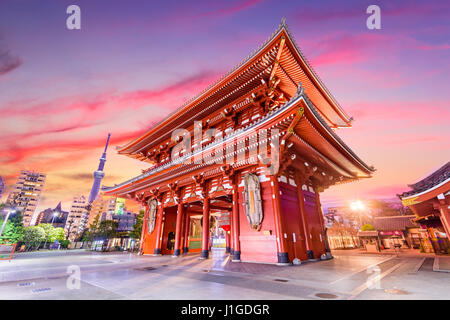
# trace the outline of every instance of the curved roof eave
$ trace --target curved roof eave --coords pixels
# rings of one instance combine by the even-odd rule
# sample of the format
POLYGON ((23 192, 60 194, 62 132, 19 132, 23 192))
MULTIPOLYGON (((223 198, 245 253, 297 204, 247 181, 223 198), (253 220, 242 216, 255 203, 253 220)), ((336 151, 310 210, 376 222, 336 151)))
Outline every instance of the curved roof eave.
MULTIPOLYGON (((260 54, 284 31, 291 43, 300 59, 305 65, 306 69, 309 71, 312 78, 320 87, 323 92, 331 101, 330 105, 332 106, 349 128, 351 126, 351 122, 350 118, 325 86, 324 84, 301 51, 290 32, 284 19, 276 30, 276 31, 256 50, 219 79, 207 87, 200 93, 189 100, 162 120, 156 124, 143 135, 133 140, 118 150, 118 154, 130 154, 132 152, 126 152, 129 148, 135 145, 149 136, 160 128, 166 123, 170 123, 170 120, 180 113, 185 111, 188 106, 201 102, 199 100, 206 97, 225 80, 244 67, 256 56, 260 54)), ((346 127, 347 126, 338 125, 340 127, 346 127)))

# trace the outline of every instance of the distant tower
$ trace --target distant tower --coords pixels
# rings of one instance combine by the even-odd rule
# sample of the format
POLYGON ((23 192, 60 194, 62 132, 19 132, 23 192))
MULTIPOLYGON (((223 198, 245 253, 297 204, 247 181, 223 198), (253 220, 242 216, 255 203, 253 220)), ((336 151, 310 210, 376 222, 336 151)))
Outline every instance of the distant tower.
POLYGON ((5 185, 1 176, 0 177, 0 200, 1 198, 3 193, 5 189, 5 185))
POLYGON ((94 173, 94 180, 92 188, 89 197, 87 205, 85 207, 85 211, 82 215, 77 234, 82 234, 86 228, 92 206, 92 204, 97 197, 99 192, 101 182, 104 176, 104 172, 103 171, 106 160, 106 153, 110 138, 111 134, 109 132, 108 135, 104 151, 100 159, 98 169, 94 173))
POLYGON ((94 172, 94 181, 90 194, 88 201, 90 205, 95 200, 99 192, 101 181, 102 180, 104 176, 104 172, 103 171, 106 160, 106 153, 109 142, 109 140, 111 135, 112 134, 108 133, 108 137, 106 143, 104 151, 101 158, 100 159, 99 165, 97 171, 94 172))

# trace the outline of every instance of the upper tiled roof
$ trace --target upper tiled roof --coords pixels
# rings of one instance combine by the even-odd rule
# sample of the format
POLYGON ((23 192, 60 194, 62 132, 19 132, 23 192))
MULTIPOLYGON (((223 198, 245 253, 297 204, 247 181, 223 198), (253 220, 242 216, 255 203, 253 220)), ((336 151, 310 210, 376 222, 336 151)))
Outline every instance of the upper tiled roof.
POLYGON ((417 227, 418 225, 412 221, 417 216, 413 215, 409 215, 405 216, 393 216, 379 217, 375 217, 373 227, 378 231, 387 231, 404 230, 408 227, 417 227))
POLYGON ((411 195, 417 194, 432 188, 436 186, 449 179, 450 179, 450 161, 444 165, 440 168, 428 176, 421 180, 413 184, 408 185, 412 190, 403 193, 399 195, 402 198, 407 197, 411 195))
MULTIPOLYGON (((154 135, 160 140, 162 135, 158 133, 167 129, 166 127, 175 119, 179 119, 178 115, 182 113, 187 113, 191 108, 194 115, 198 113, 197 107, 203 110, 210 105, 212 100, 217 105, 217 100, 222 91, 229 92, 229 82, 224 83, 225 80, 241 69, 245 67, 247 63, 270 48, 270 44, 284 31, 289 41, 305 66, 306 71, 310 72, 312 79, 318 87, 322 90, 324 95, 328 97, 329 101, 335 112, 338 116, 333 121, 337 127, 349 127, 352 120, 345 112, 335 98, 325 86, 323 82, 314 70, 300 49, 288 28, 284 18, 281 23, 268 39, 251 54, 248 56, 237 65, 215 82, 208 86, 197 95, 187 101, 179 108, 175 110, 154 125, 142 136, 129 142, 129 143, 119 148, 118 152, 122 154, 132 154, 138 151, 132 149, 134 147, 140 150, 142 146, 137 145, 146 144, 141 141, 154 135)), ((258 63, 264 63, 269 62, 271 64, 275 63, 274 56, 270 62, 269 60, 260 58, 260 60, 266 60, 258 63)), ((242 83, 236 82, 236 86, 242 86, 242 83)))

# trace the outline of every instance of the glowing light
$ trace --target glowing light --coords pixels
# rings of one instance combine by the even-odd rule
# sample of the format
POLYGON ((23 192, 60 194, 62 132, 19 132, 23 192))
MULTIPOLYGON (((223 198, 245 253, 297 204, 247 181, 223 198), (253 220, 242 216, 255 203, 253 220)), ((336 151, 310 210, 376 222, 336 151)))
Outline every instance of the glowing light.
POLYGON ((363 202, 359 200, 355 200, 357 201, 353 201, 350 205, 351 210, 356 211, 362 211, 366 209, 366 208, 363 202))

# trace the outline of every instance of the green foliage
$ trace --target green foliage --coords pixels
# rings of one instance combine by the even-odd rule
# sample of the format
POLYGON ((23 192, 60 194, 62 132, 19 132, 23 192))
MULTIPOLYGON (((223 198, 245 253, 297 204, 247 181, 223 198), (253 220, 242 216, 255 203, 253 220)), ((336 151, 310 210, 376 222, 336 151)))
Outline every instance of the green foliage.
POLYGON ((98 213, 94 219, 90 226, 89 225, 89 230, 93 233, 94 233, 98 230, 100 222, 99 219, 100 221, 100 216, 98 213))
POLYGON ((59 243, 60 242, 65 239, 65 233, 63 228, 53 228, 50 232, 48 240, 50 241, 48 242, 54 242, 56 239, 59 243))
POLYGON ((53 225, 48 223, 43 223, 36 226, 43 228, 41 229, 43 229, 45 233, 45 237, 48 238, 49 238, 51 233, 54 229, 53 225))
POLYGON ((94 236, 94 234, 89 230, 84 230, 83 234, 80 236, 81 240, 81 241, 86 242, 92 241, 94 236))
POLYGON ((142 230, 143 226, 143 222, 145 213, 144 209, 143 211, 142 209, 136 217, 136 222, 133 227, 133 229, 134 230, 130 231, 129 235, 131 238, 140 239, 141 237, 142 230))
POLYGON ((100 222, 98 229, 95 235, 95 238, 108 239, 116 237, 117 234, 118 222, 113 220, 105 220, 100 222))
POLYGON ((361 231, 375 231, 375 227, 374 229, 373 225, 369 224, 366 224, 362 226, 361 231))
POLYGON ((84 231, 80 238, 81 238, 82 241, 92 241, 97 235, 99 230, 100 222, 100 215, 96 215, 96 216, 92 222, 89 227, 89 229, 85 230, 84 231))
POLYGON ((24 229, 24 234, 23 241, 28 248, 35 248, 39 246, 41 242, 45 241, 46 237, 45 232, 43 228, 39 226, 29 226, 24 229))
POLYGON ((70 243, 70 240, 68 240, 62 239, 64 240, 60 240, 59 242, 62 248, 67 248, 70 243))
MULTIPOLYGON (((21 212, 15 212, 17 213, 11 215, 8 220, 5 226, 5 228, 1 237, 0 238, 0 242, 17 243, 22 241, 24 236, 23 218, 21 212)), ((3 223, 3 220, 1 221, 0 222, 0 227, 3 223)))

